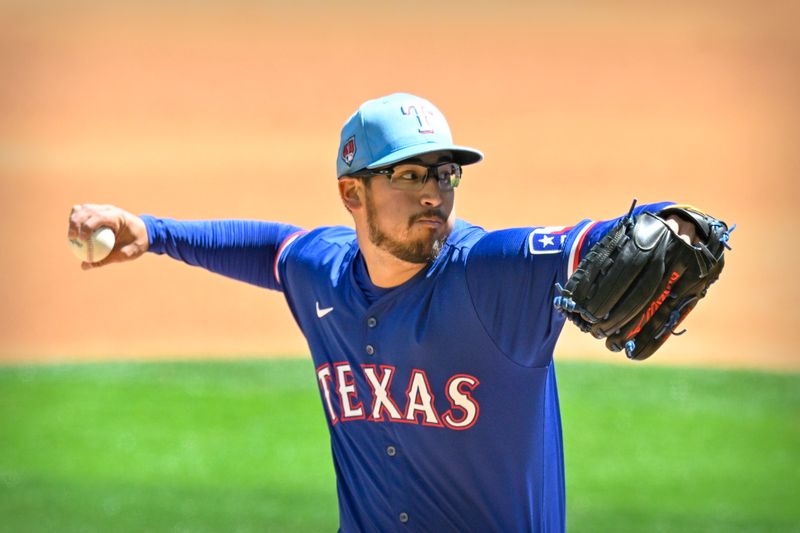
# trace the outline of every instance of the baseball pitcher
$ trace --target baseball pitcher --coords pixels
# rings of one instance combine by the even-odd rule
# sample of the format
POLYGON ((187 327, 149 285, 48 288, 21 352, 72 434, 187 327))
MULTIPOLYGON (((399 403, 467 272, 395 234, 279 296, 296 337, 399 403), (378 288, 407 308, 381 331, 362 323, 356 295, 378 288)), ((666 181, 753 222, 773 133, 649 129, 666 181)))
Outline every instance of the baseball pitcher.
POLYGON ((553 352, 566 318, 631 359, 647 359, 674 331, 719 275, 730 230, 724 223, 692 207, 667 203, 634 206, 619 219, 604 221, 583 220, 570 227, 523 227, 490 232, 455 217, 455 195, 464 167, 481 161, 480 151, 454 144, 445 118, 430 101, 408 94, 394 94, 364 103, 344 124, 336 161, 339 195, 355 226, 303 229, 290 224, 249 221, 179 221, 146 215, 136 216, 113 206, 75 205, 68 221, 70 238, 85 238, 102 225, 114 229, 117 245, 107 259, 84 268, 131 260, 149 251, 281 293, 309 343, 322 405, 328 424, 339 499, 341 532, 434 531, 565 531, 565 498, 561 424, 553 352))

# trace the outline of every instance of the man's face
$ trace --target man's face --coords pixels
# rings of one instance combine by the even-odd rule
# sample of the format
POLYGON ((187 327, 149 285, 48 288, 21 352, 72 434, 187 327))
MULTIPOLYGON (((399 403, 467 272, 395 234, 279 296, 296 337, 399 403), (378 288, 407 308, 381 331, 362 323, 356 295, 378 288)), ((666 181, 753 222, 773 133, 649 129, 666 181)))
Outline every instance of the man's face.
MULTIPOLYGON (((378 175, 371 177, 365 187, 365 200, 367 221, 370 241, 376 246, 407 262, 421 264, 433 261, 439 254, 445 241, 453 228, 455 217, 453 190, 441 190, 436 179, 429 179, 419 191, 401 190, 392 187, 387 176, 378 175)), ((395 175, 416 166, 427 163, 422 161, 395 166, 395 175)))

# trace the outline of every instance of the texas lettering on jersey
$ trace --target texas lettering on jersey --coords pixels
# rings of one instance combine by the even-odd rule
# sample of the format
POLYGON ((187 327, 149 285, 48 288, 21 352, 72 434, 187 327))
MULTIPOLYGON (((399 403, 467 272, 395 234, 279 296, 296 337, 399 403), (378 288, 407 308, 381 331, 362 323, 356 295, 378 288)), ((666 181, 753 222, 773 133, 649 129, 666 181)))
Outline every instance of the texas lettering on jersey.
POLYGON ((356 420, 366 420, 376 422, 386 421, 460 430, 472 428, 479 418, 480 408, 472 393, 480 382, 476 377, 466 374, 454 374, 444 386, 443 392, 451 407, 440 414, 435 405, 435 391, 431 388, 426 372, 420 369, 412 369, 403 398, 393 398, 389 388, 397 373, 396 367, 388 365, 361 364, 359 369, 370 390, 358 390, 352 366, 345 361, 331 365, 327 363, 316 369, 320 389, 332 424, 356 420))

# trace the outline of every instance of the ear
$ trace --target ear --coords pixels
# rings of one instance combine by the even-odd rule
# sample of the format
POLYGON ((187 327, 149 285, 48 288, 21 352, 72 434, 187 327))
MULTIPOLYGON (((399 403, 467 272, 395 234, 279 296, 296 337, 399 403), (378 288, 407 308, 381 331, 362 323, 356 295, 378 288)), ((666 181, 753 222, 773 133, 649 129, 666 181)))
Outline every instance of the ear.
POLYGON ((340 197, 346 209, 351 212, 360 208, 363 204, 363 182, 355 178, 343 177, 338 180, 338 185, 340 197))

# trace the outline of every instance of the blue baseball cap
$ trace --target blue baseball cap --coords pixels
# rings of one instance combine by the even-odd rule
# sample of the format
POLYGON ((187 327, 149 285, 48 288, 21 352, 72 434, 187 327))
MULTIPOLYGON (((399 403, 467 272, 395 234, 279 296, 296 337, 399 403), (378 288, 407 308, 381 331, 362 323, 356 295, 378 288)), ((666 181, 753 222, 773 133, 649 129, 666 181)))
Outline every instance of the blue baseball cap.
POLYGON ((453 161, 462 165, 478 163, 484 155, 476 149, 454 145, 449 127, 443 114, 428 100, 406 93, 397 93, 364 102, 343 126, 337 159, 337 179, 362 170, 380 168, 420 155, 447 150, 452 153, 453 161))

